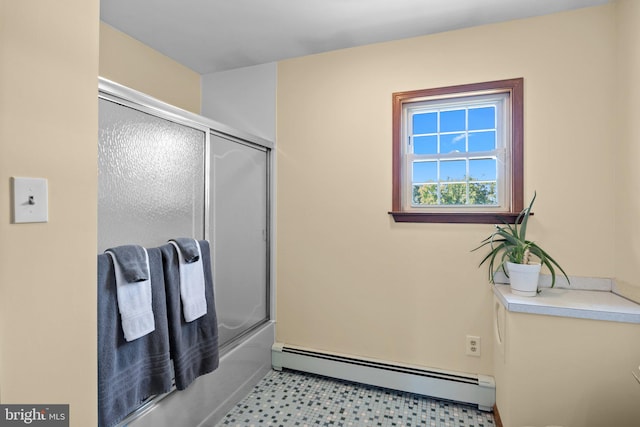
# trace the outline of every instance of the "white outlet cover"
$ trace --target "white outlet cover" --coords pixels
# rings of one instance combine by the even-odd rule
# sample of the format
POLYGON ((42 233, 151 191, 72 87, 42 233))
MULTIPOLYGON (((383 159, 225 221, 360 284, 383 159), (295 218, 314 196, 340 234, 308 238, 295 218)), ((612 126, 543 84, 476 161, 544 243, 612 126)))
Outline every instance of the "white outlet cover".
POLYGON ((29 223, 48 222, 48 183, 46 178, 34 178, 12 177, 13 195, 13 223, 29 223))

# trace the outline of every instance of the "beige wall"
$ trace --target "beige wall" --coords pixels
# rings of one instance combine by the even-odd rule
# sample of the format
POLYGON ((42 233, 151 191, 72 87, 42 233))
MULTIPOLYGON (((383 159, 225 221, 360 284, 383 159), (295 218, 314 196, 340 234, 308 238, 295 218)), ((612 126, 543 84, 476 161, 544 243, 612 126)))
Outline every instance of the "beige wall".
POLYGON ((0 217, 0 402, 5 403, 70 403, 71 426, 83 427, 96 425, 96 281, 97 121, 97 98, 99 1, 81 0, 55 2, 39 0, 25 1, 0 0, 0 217), (49 222, 38 224, 10 224, 10 176, 44 177, 49 181, 49 222))
POLYGON ((100 26, 100 59, 99 70, 100 76, 141 92, 188 111, 199 114, 201 107, 201 86, 200 75, 194 71, 110 26, 101 21, 100 26))
POLYGON ((618 0, 617 7, 618 74, 616 79, 619 83, 618 116, 619 131, 614 145, 617 153, 616 162, 616 195, 617 199, 616 232, 616 275, 618 288, 628 297, 640 302, 640 171, 636 161, 640 158, 640 130, 638 126, 638 117, 640 117, 640 50, 640 2, 633 0, 618 0))
POLYGON ((614 133, 615 7, 604 6, 287 60, 279 64, 277 103, 278 118, 277 315, 279 341, 325 350, 469 372, 492 373, 491 324, 491 292, 486 279, 486 270, 476 268, 483 254, 469 252, 492 230, 490 225, 396 224, 387 213, 391 207, 391 96, 392 92, 518 77, 525 78, 525 197, 539 193, 530 228, 531 237, 544 245, 571 275, 613 277, 615 273, 614 250, 614 153, 606 145, 614 133), (482 358, 464 356, 466 334, 479 335, 483 339, 482 358))
MULTIPOLYGON (((612 5, 301 58, 279 63, 278 116, 278 340, 293 344, 424 365, 475 372, 492 373, 490 318, 491 294, 485 283, 485 271, 476 269, 481 254, 468 253, 490 230, 489 226, 465 225, 394 224, 386 213, 390 208, 391 92, 521 76, 525 78, 526 194, 539 193, 531 235, 544 243, 571 275, 617 277, 627 284, 637 284, 639 240, 629 237, 640 209, 637 194, 638 171, 627 160, 638 157, 637 144, 624 144, 639 138, 633 123, 639 109, 638 56, 638 3, 628 0, 612 5), (618 155, 601 147, 615 133, 612 109, 615 99, 625 105, 618 155), (465 334, 483 336, 483 358, 464 357, 465 334), (614 45, 625 54, 618 64, 628 72, 614 73, 614 45), (626 84, 618 99, 611 96, 616 77, 626 84), (614 196, 619 200, 616 218, 621 227, 614 231, 614 196), (619 44, 615 42, 614 17, 620 19, 619 44)), ((9 176, 33 176, 49 178, 50 220, 45 224, 9 225, 9 208, 0 211, 0 400, 4 403, 71 403, 72 426, 92 426, 96 418, 95 306, 97 74, 193 112, 200 110, 200 77, 102 23, 98 28, 99 2, 73 0, 64 4, 42 1, 0 2, 0 181, 0 200, 9 201, 9 176), (101 51, 98 72, 98 31, 101 51)))

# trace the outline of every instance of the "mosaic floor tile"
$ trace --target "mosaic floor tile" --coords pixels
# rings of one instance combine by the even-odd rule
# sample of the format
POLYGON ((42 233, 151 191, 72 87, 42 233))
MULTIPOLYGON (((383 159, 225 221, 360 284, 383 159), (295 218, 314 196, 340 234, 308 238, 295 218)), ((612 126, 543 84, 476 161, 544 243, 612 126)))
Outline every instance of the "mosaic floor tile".
POLYGON ((351 427, 372 427, 376 426, 389 427, 495 427, 492 414, 480 411, 473 407, 462 404, 434 399, 409 393, 380 388, 309 374, 285 370, 280 372, 272 371, 260 382, 246 398, 239 403, 218 423, 217 427, 290 426, 311 427, 322 426, 351 427))

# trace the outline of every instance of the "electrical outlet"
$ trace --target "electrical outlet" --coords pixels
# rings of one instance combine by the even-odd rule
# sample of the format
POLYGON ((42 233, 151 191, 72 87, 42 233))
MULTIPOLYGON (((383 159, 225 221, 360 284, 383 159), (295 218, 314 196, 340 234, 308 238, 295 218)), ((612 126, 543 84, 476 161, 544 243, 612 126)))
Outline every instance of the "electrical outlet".
POLYGON ((466 355, 471 356, 480 357, 481 353, 481 341, 480 337, 467 335, 466 338, 466 355))

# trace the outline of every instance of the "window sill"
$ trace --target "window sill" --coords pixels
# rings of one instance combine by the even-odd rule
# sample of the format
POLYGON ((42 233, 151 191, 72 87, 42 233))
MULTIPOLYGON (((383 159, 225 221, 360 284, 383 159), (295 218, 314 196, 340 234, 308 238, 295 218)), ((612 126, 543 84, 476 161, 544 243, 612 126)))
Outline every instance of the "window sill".
POLYGON ((424 223, 463 223, 486 224, 501 224, 505 222, 511 224, 515 223, 519 213, 445 213, 392 211, 388 213, 393 216, 395 222, 424 223))

